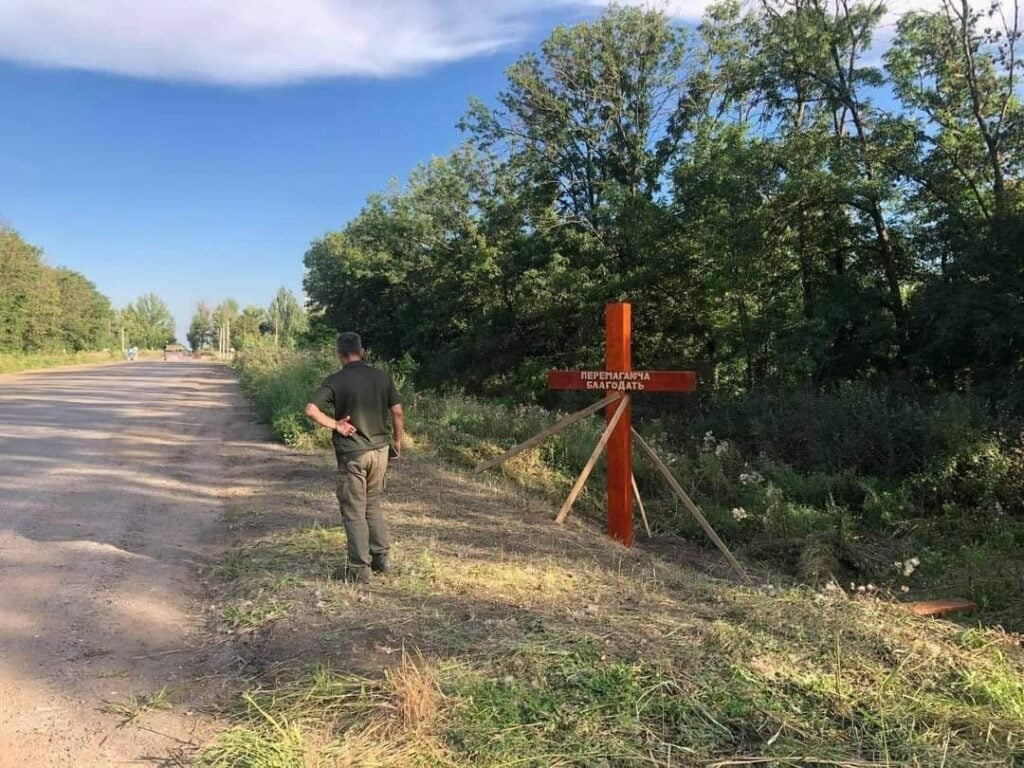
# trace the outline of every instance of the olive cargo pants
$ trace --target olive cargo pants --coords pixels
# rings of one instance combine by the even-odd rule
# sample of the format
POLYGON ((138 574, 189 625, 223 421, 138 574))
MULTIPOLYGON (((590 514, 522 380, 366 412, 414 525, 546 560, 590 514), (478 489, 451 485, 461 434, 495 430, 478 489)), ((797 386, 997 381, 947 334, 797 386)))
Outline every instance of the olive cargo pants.
POLYGON ((373 557, 387 554, 389 547, 388 531, 381 507, 382 494, 388 463, 388 448, 384 447, 347 457, 339 466, 337 481, 337 495, 346 532, 348 568, 353 571, 369 568, 373 557))

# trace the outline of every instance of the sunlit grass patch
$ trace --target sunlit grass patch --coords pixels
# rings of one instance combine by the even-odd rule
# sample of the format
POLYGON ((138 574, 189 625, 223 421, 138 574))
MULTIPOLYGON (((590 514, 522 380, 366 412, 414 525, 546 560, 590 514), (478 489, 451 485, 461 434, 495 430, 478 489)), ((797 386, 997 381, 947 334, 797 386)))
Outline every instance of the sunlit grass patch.
POLYGON ((123 356, 112 351, 103 350, 72 353, 0 353, 0 374, 11 373, 63 366, 106 363, 124 360, 123 356))
POLYGON ((288 612, 287 607, 280 599, 259 591, 253 598, 234 601, 223 609, 220 616, 222 623, 231 630, 244 631, 252 630, 284 617, 288 612))
POLYGON ((147 694, 130 694, 124 701, 108 702, 102 707, 102 711, 122 717, 122 726, 133 725, 146 714, 152 711, 170 709, 171 705, 170 694, 167 685, 158 690, 147 694))
POLYGON ((432 583, 438 589, 454 595, 465 594, 480 598, 488 598, 502 601, 512 605, 524 605, 562 603, 579 598, 580 588, 577 582, 579 574, 572 570, 548 563, 542 565, 525 562, 490 562, 475 560, 471 561, 449 558, 433 569, 432 583))
POLYGON ((315 523, 308 528, 278 533, 234 549, 225 555, 218 567, 220 577, 230 580, 251 576, 262 576, 277 572, 300 573, 308 575, 326 576, 331 568, 345 562, 345 537, 342 527, 325 527, 315 523))
POLYGON ((400 666, 375 679, 348 674, 322 667, 313 667, 290 681, 273 688, 260 688, 246 693, 233 717, 236 724, 205 749, 198 764, 207 768, 249 767, 284 768, 315 765, 345 766, 402 765, 449 765, 446 751, 433 732, 445 702, 432 668, 422 660, 404 655, 400 666))

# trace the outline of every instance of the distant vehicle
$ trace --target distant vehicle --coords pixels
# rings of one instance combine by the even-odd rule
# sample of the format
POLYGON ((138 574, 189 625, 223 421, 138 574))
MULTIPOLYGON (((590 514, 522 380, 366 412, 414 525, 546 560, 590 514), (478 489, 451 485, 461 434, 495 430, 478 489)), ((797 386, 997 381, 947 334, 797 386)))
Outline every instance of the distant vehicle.
POLYGON ((182 360, 187 359, 188 353, 182 345, 178 344, 170 344, 165 346, 163 353, 163 361, 178 360, 182 360))

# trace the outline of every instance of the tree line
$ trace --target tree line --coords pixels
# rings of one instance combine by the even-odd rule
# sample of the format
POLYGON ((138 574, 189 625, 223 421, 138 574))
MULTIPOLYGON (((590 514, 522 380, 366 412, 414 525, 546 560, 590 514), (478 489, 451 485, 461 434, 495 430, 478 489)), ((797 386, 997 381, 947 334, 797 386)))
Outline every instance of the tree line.
POLYGON ((0 226, 0 352, 17 353, 64 351, 73 352, 119 348, 123 345, 157 349, 174 340, 174 320, 167 306, 156 294, 150 293, 117 310, 87 277, 76 271, 47 265, 41 249, 28 243, 12 228, 0 226))
POLYGON ((1021 102, 1020 11, 1016 5, 976 6, 969 0, 945 0, 937 10, 902 14, 884 56, 875 46, 887 8, 875 0, 766 0, 752 9, 728 0, 710 7, 696 31, 687 30, 657 11, 615 7, 595 21, 556 28, 539 48, 516 61, 492 106, 473 99, 461 125, 468 139, 462 147, 415 170, 407 181, 370 197, 358 217, 314 242, 305 256, 305 287, 315 327, 361 329, 373 350, 388 358, 410 355, 422 383, 459 385, 485 393, 537 393, 547 368, 601 364, 602 305, 610 299, 634 302, 636 364, 647 368, 697 366, 707 390, 738 393, 766 386, 826 386, 848 380, 909 382, 947 389, 971 388, 997 399, 1019 391, 1024 377, 1024 191, 1024 109, 1021 102))
POLYGON ((294 347, 307 331, 307 318, 301 302, 289 289, 281 287, 267 308, 248 304, 243 310, 235 299, 229 297, 214 307, 203 301, 198 301, 186 336, 193 351, 216 351, 221 354, 226 354, 231 350, 239 350, 260 346, 294 347))

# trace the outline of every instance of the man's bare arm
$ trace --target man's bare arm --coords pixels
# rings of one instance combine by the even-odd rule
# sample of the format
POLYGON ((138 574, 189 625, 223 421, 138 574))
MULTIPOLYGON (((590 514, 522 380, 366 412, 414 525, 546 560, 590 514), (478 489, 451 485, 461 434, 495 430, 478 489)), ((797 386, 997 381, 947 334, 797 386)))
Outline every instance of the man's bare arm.
POLYGON ((313 403, 307 403, 305 410, 305 415, 319 425, 332 431, 337 431, 342 435, 347 437, 353 435, 357 431, 355 426, 350 423, 350 416, 345 416, 343 419, 337 420, 326 415, 313 403))
POLYGON ((395 451, 401 454, 402 441, 404 433, 404 412, 402 404, 398 404, 391 407, 390 410, 392 416, 393 428, 393 440, 395 451))

